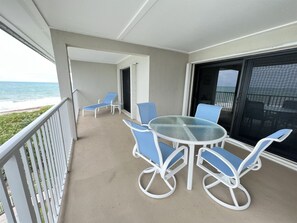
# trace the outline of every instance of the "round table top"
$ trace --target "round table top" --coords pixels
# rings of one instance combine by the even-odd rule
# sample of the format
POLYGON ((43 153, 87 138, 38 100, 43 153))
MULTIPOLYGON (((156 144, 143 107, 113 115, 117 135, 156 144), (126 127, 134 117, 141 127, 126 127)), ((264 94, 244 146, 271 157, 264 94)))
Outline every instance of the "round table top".
POLYGON ((226 130, 221 126, 217 124, 204 119, 187 116, 170 115, 172 116, 160 116, 151 120, 149 123, 149 127, 160 137, 171 141, 188 144, 202 145, 207 144, 211 144, 215 143, 220 142, 227 136, 226 130))

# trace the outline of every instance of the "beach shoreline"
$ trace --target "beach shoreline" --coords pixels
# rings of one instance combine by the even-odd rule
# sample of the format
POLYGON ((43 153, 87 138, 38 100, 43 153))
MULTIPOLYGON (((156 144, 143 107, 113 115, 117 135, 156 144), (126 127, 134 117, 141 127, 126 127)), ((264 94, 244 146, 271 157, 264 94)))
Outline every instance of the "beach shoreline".
POLYGON ((0 116, 2 115, 6 115, 14 113, 30 112, 37 111, 44 107, 49 106, 54 106, 52 105, 43 105, 41 106, 29 108, 17 109, 6 111, 0 111, 0 116))
POLYGON ((27 112, 34 111, 39 109, 42 107, 50 105, 54 105, 58 103, 61 99, 58 97, 48 97, 46 98, 38 99, 34 99, 23 101, 16 101, 18 102, 10 101, 1 101, 0 99, 0 115, 8 114, 12 113, 27 112))
POLYGON ((41 82, 43 83, 35 82, 6 82, 0 81, 0 115, 13 113, 20 112, 28 112, 32 111, 37 110, 41 107, 49 105, 53 105, 59 103, 61 100, 58 83, 51 83, 41 82))

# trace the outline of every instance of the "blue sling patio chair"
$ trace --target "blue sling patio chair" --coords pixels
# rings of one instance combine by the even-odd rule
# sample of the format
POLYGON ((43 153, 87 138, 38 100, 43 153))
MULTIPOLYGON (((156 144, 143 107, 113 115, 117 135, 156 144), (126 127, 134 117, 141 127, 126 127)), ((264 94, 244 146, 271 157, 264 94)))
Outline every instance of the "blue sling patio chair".
POLYGON ((117 96, 117 93, 113 92, 108 92, 104 98, 102 102, 98 101, 98 104, 95 104, 83 107, 83 117, 85 111, 94 111, 95 119, 97 115, 97 111, 99 111, 101 107, 102 108, 106 108, 111 107, 111 106, 115 100, 117 96))
POLYGON ((149 163, 152 167, 147 168, 141 172, 138 178, 138 184, 142 192, 149 197, 159 199, 167 197, 171 195, 175 191, 176 187, 176 179, 174 175, 180 170, 187 165, 188 155, 188 149, 186 146, 182 146, 176 149, 162 142, 158 142, 156 134, 147 128, 127 120, 123 120, 126 125, 130 128, 133 135, 136 143, 134 147, 136 147, 136 157, 140 157, 149 163), (150 191, 151 186, 155 178, 159 173, 162 180, 170 191, 163 193, 158 193, 150 191), (145 175, 150 175, 151 174, 152 176, 148 183, 143 187, 142 178, 145 175))
POLYGON ((293 130, 289 129, 282 129, 260 140, 252 150, 251 150, 244 144, 230 138, 226 138, 223 142, 222 147, 226 141, 251 152, 243 159, 242 159, 220 147, 214 147, 211 149, 203 147, 199 150, 197 161, 197 166, 199 167, 208 173, 203 179, 203 187, 207 194, 217 203, 227 208, 235 210, 243 210, 249 207, 251 202, 251 198, 247 190, 241 185, 240 180, 243 176, 251 170, 255 171, 261 169, 261 163, 260 156, 263 151, 274 142, 281 142, 287 138, 293 130), (228 187, 233 203, 228 202, 218 199, 219 195, 215 195, 213 189, 216 185, 224 185, 228 187), (235 192, 242 192, 245 196, 240 198, 240 203, 236 196, 235 192), (208 178, 214 178, 215 182, 209 182, 208 178))
POLYGON ((157 114, 156 107, 155 103, 151 102, 147 102, 145 103, 138 103, 137 105, 140 118, 141 124, 141 125, 146 126, 148 126, 148 124, 152 119, 157 117, 157 114))
POLYGON ((222 107, 219 106, 206 104, 201 103, 199 104, 198 104, 195 115, 196 118, 200 118, 205 119, 212 122, 216 123, 218 122, 222 107))
MULTIPOLYGON (((147 128, 148 128, 148 125, 151 120, 157 117, 157 114, 156 107, 155 103, 151 102, 146 102, 142 103, 137 103, 137 106, 140 119, 141 125, 147 128)), ((136 147, 135 147, 132 152, 133 156, 137 157, 136 153, 135 155, 136 149, 136 147)))
MULTIPOLYGON (((198 118, 204 119, 215 123, 218 123, 219 118, 222 107, 214 105, 199 103, 196 109, 195 117, 198 118)), ((178 143, 174 143, 174 147, 178 147, 179 145, 178 143)))

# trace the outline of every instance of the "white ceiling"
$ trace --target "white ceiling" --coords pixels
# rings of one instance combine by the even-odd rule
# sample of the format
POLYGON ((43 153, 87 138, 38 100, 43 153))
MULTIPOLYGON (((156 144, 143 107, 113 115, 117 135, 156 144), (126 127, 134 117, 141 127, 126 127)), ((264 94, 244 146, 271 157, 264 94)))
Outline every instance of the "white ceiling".
POLYGON ((85 49, 72 47, 68 47, 68 53, 69 57, 71 60, 75 60, 91 62, 113 64, 117 64, 119 63, 126 58, 130 56, 125 54, 112 53, 100 51, 85 49))
POLYGON ((83 0, 34 0, 38 8, 50 26, 62 30, 114 39, 118 39, 119 35, 124 32, 120 39, 124 41, 145 45, 171 49, 186 52, 190 52, 254 33, 293 22, 297 21, 297 0, 185 0, 83 0), (125 31, 126 26, 128 31, 125 31))
POLYGON ((297 22, 297 0, 180 0, 62 0, 1 0, 0 15, 0 21, 6 20, 13 24, 19 30, 53 57, 52 49, 49 31, 49 27, 61 30, 107 38, 134 43, 189 53, 201 49, 256 33, 297 22))

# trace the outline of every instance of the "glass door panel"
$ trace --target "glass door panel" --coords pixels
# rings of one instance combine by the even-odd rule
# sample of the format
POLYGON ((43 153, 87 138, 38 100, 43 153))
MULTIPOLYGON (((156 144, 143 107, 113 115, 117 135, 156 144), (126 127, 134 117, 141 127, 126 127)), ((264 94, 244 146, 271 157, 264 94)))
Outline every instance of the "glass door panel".
POLYGON ((235 97, 236 95, 237 85, 240 69, 225 69, 221 68, 219 71, 217 84, 215 96, 215 105, 218 105, 222 107, 222 109, 219 121, 221 125, 225 127, 228 132, 230 131, 233 114, 235 97))
POLYGON ((249 73, 247 74, 249 81, 248 85, 244 94, 244 99, 242 103, 242 114, 238 132, 238 136, 248 142, 254 144, 260 139, 282 128, 290 128, 294 130, 287 140, 281 143, 274 143, 273 146, 269 147, 268 151, 297 162, 297 151, 296 147, 297 143, 297 138, 296 134, 297 128, 297 59, 291 63, 289 61, 291 57, 285 58, 282 57, 278 59, 276 57, 269 61, 257 60, 248 62, 248 67, 249 73), (281 62, 283 58, 286 62, 281 62))
POLYGON ((223 126, 229 133, 230 130, 234 112, 234 105, 237 89, 239 77, 242 67, 241 61, 231 61, 227 63, 223 63, 212 65, 204 65, 202 66, 196 65, 195 70, 192 99, 191 110, 191 115, 194 116, 196 111, 197 105, 200 103, 213 104, 218 105, 223 107, 219 120, 219 124, 223 126))
POLYGON ((122 88, 123 100, 123 107, 126 111, 130 113, 131 111, 131 96, 130 79, 130 68, 127 68, 122 70, 122 84, 123 90, 122 88))

